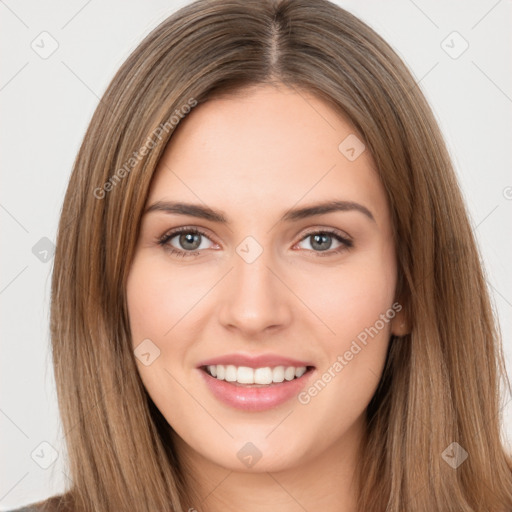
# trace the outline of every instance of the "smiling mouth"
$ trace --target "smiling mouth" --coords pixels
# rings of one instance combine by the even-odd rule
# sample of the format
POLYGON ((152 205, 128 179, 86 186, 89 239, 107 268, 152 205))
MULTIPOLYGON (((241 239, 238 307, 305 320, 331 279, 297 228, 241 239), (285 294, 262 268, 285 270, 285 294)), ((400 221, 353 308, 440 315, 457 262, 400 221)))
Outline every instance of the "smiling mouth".
POLYGON ((211 377, 235 386, 255 388, 264 387, 268 387, 293 381, 299 379, 306 374, 313 370, 315 366, 280 366, 253 368, 245 366, 225 365, 207 365, 200 368, 211 377))

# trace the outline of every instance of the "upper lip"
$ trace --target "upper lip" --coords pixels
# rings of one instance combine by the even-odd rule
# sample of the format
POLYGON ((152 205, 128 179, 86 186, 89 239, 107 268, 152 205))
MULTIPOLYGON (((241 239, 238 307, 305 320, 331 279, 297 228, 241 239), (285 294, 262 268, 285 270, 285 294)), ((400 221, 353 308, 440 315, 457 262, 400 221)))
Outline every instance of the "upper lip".
POLYGON ((303 367, 314 366, 309 362, 301 361, 299 360, 270 353, 257 355, 251 355, 239 353, 232 353, 205 360, 199 363, 198 367, 213 365, 233 365, 239 367, 241 366, 253 368, 271 367, 282 366, 303 367))

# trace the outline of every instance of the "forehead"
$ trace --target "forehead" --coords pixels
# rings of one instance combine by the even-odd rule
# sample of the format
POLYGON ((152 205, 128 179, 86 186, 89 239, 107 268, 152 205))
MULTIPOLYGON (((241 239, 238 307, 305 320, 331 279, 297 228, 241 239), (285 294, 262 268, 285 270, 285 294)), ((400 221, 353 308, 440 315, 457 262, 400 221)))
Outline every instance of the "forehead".
POLYGON ((148 203, 164 199, 206 203, 210 206, 233 212, 249 211, 255 214, 272 211, 274 205, 276 213, 299 202, 304 203, 327 199, 339 199, 364 203, 378 214, 385 214, 386 198, 372 159, 352 125, 324 101, 309 93, 283 87, 259 86, 246 90, 243 94, 211 100, 194 108, 180 124, 170 140, 154 176, 148 203))

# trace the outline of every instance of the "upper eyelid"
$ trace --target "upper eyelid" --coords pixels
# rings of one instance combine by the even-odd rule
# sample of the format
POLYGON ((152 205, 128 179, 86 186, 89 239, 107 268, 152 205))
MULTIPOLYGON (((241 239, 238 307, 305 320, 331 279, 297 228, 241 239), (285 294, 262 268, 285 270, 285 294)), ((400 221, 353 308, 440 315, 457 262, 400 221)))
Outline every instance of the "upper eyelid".
POLYGON ((193 226, 185 226, 181 227, 173 228, 166 231, 162 236, 158 237, 158 240, 165 240, 165 239, 169 240, 182 233, 186 233, 191 232, 196 233, 196 232, 202 236, 204 236, 211 240, 212 242, 216 243, 208 233, 209 232, 205 228, 201 228, 193 226))

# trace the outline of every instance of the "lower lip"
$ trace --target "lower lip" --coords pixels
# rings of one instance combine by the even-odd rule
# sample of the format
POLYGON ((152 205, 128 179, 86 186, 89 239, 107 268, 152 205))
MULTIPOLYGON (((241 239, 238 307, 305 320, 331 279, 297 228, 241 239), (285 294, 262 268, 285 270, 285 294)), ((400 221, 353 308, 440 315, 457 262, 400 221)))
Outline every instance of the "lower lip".
POLYGON ((312 368, 300 377, 289 381, 284 381, 281 383, 276 383, 263 387, 251 387, 225 381, 214 378, 202 369, 199 369, 208 388, 217 399, 230 406, 239 409, 249 411, 263 411, 277 407, 297 396, 307 383, 315 370, 312 368))

